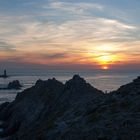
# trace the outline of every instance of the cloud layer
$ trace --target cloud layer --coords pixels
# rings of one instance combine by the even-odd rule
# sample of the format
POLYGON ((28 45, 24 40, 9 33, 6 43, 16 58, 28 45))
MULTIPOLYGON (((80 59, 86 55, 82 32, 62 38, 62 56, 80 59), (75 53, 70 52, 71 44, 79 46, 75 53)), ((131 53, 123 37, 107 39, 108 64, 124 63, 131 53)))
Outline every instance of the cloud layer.
POLYGON ((43 64, 49 65, 80 64, 87 64, 91 65, 94 64, 101 65, 97 60, 99 60, 101 56, 111 56, 117 58, 107 63, 114 65, 114 62, 116 65, 125 64, 139 63, 140 55, 140 33, 139 23, 134 23, 124 19, 118 18, 118 12, 116 12, 116 17, 114 13, 114 19, 109 13, 112 9, 103 4, 87 2, 69 2, 53 1, 40 3, 30 2, 32 1, 24 3, 24 9, 24 10, 18 14, 10 14, 4 11, 0 15, 0 59, 1 62, 5 61, 9 62, 9 61, 22 63, 43 64), (25 8, 30 6, 33 10, 26 10, 25 8))

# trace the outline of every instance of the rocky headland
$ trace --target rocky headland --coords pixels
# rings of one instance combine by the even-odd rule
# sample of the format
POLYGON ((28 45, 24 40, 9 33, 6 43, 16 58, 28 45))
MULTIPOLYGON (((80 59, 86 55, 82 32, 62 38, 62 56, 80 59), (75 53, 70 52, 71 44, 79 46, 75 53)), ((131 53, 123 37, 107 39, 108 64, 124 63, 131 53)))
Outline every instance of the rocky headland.
POLYGON ((122 86, 116 91, 106 94, 99 90, 93 87, 82 78, 78 75, 74 75, 73 78, 68 81, 64 84, 56 80, 55 78, 46 80, 47 81, 38 80, 34 86, 21 92, 17 94, 16 98, 13 102, 0 105, 0 137, 9 140, 139 140, 140 138, 140 76, 132 82, 126 85, 122 86))

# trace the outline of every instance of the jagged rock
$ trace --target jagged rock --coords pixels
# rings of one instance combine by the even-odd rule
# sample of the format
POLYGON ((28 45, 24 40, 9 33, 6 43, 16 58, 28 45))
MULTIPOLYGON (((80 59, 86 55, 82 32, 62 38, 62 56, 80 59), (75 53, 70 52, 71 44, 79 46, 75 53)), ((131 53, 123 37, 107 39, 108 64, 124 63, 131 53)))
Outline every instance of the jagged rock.
POLYGON ((2 111, 9 103, 10 102, 6 102, 0 105, 0 111, 2 111))
POLYGON ((130 94, 128 95, 140 94, 140 76, 138 77, 137 78, 133 80, 134 81, 130 83, 122 86, 116 91, 114 92, 117 94, 124 95, 122 96, 126 95, 130 94))
POLYGON ((46 81, 38 80, 34 86, 18 94, 16 98, 13 102, 6 104, 0 105, 0 118, 3 123, 0 127, 4 130, 0 134, 1 137, 9 137, 10 140, 63 140, 117 140, 119 139, 132 140, 132 139, 139 140, 140 134, 139 135, 140 127, 140 109, 139 78, 138 78, 131 83, 126 85, 122 87, 116 91, 109 94, 105 94, 101 91, 93 87, 89 84, 82 78, 78 74, 64 84, 58 81, 54 78, 46 81), (135 92, 132 97, 132 91, 135 92), (119 96, 122 94, 124 96, 119 96))
POLYGON ((22 86, 18 80, 16 80, 14 81, 9 83, 7 87, 7 89, 20 89, 22 86))
POLYGON ((6 87, 0 88, 0 90, 9 90, 13 89, 17 90, 21 89, 22 86, 18 80, 14 80, 16 81, 9 82, 9 83, 6 87))
POLYGON ((0 120, 4 120, 4 116, 3 116, 6 112, 4 114, 4 111, 10 103, 8 102, 6 102, 0 105, 0 120))

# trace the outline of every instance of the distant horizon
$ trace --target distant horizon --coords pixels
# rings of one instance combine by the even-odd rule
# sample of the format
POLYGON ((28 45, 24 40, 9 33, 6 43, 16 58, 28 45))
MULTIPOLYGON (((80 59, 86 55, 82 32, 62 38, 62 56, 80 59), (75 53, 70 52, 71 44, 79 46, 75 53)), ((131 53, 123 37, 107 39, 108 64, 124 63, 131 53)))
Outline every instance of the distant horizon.
POLYGON ((48 67, 44 66, 46 67, 26 67, 22 68, 24 67, 9 68, 5 67, 5 68, 0 68, 0 75, 3 74, 3 73, 6 68, 7 73, 7 75, 13 76, 24 75, 32 75, 36 76, 39 75, 37 76, 46 75, 52 73, 56 74, 54 75, 64 74, 65 76, 65 73, 72 73, 73 75, 76 74, 84 73, 87 74, 85 73, 101 74, 105 74, 110 75, 115 74, 113 75, 118 74, 116 75, 121 74, 119 75, 127 73, 130 74, 132 74, 138 76, 140 76, 140 70, 138 69, 133 69, 132 67, 131 71, 129 68, 129 70, 125 68, 124 70, 124 68, 120 69, 111 69, 105 70, 101 69, 87 68, 82 69, 80 68, 71 69, 71 68, 54 67, 48 67))
MULTIPOLYGON (((25 85, 24 89, 33 86, 36 82, 36 81, 40 79, 42 80, 46 80, 54 78, 59 81, 64 83, 68 80, 73 79, 71 78, 75 75, 78 75, 86 80, 86 82, 99 89, 103 91, 110 91, 118 89, 119 87, 123 85, 131 82, 139 76, 140 76, 140 71, 135 71, 119 70, 113 69, 115 70, 107 69, 109 70, 95 69, 77 69, 73 70, 69 69, 54 69, 42 68, 42 70, 40 67, 32 69, 30 68, 10 69, 6 69, 7 71, 8 78, 0 78, 0 85, 5 85, 6 83, 11 82, 15 80, 19 80, 21 83, 25 85)), ((0 75, 3 74, 4 70, 3 72, 4 69, 0 69, 0 75)))

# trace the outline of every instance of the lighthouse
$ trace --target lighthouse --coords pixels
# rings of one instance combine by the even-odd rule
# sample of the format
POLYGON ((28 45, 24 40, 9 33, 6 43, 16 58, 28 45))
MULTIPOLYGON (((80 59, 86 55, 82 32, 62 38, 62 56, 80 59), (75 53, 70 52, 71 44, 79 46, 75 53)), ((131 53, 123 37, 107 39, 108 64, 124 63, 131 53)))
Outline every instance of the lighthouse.
POLYGON ((5 68, 4 73, 4 77, 7 77, 7 72, 5 68))
POLYGON ((8 78, 7 72, 5 68, 3 75, 0 75, 0 78, 8 78))

